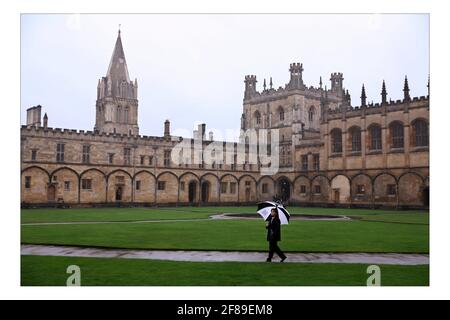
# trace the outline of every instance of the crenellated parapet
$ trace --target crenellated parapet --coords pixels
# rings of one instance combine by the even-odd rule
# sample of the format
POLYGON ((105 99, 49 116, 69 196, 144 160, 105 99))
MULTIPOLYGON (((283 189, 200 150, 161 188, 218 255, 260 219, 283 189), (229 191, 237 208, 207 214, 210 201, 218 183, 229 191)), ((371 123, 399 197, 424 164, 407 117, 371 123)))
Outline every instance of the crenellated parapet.
POLYGON ((292 95, 301 95, 307 98, 316 99, 320 99, 325 94, 327 95, 330 102, 341 102, 345 94, 343 90, 343 73, 332 73, 330 78, 331 82, 331 89, 323 89, 322 84, 322 79, 320 78, 319 86, 306 86, 303 81, 302 74, 303 70, 303 64, 299 63, 292 63, 289 68, 290 76, 289 82, 283 86, 279 86, 277 90, 273 86, 272 76, 270 79, 270 86, 268 89, 264 78, 262 91, 258 91, 256 86, 257 82, 257 79, 255 75, 249 75, 245 76, 245 81, 244 103, 256 104, 274 101, 286 98, 292 95))
POLYGON ((146 142, 154 143, 175 144, 184 139, 180 137, 176 139, 164 137, 141 135, 130 135, 119 133, 100 132, 88 130, 81 130, 61 128, 41 127, 29 127, 24 124, 21 128, 21 137, 40 137, 60 139, 81 140, 86 143, 91 142, 132 143, 148 143, 146 142))
POLYGON ((342 118, 361 117, 366 115, 388 113, 388 112, 403 111, 407 108, 408 109, 420 108, 429 106, 429 97, 423 96, 415 97, 411 100, 390 100, 385 103, 370 103, 364 106, 348 106, 344 109, 345 108, 338 108, 334 109, 330 108, 327 111, 327 119, 329 120, 342 118))

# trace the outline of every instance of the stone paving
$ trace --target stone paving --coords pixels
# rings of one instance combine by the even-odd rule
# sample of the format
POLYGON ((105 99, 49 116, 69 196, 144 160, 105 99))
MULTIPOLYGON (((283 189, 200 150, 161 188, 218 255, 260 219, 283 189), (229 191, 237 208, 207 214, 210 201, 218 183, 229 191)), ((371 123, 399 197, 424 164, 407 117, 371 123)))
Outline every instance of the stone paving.
MULTIPOLYGON (((264 262, 268 253, 260 252, 217 251, 193 251, 171 250, 145 250, 123 249, 95 248, 68 246, 34 245, 22 244, 21 249, 21 255, 53 256, 76 257, 107 258, 136 259, 180 261, 207 262, 264 262)), ((393 265, 429 265, 429 254, 409 254, 387 253, 378 254, 374 253, 287 253, 288 257, 285 263, 335 263, 393 265)), ((273 258, 274 263, 280 260, 273 258)))

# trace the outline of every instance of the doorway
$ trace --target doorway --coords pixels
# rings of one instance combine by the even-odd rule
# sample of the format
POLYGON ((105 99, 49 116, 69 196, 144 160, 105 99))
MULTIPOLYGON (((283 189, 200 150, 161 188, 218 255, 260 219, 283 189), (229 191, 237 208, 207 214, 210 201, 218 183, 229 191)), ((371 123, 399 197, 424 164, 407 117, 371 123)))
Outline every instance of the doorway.
POLYGON ((52 185, 49 185, 47 192, 48 201, 51 202, 55 201, 56 197, 56 189, 55 185, 51 184, 52 185))
POLYGON ((247 203, 250 202, 251 198, 251 191, 250 187, 246 187, 245 192, 245 200, 247 203))
POLYGON ((423 196, 422 194, 423 199, 423 203, 425 207, 429 207, 430 196, 429 195, 429 187, 425 187, 423 190, 423 196))
POLYGON ((278 192, 280 197, 283 202, 287 202, 290 198, 291 194, 291 186, 289 180, 286 178, 281 178, 278 183, 278 192))
POLYGON ((115 199, 117 201, 122 201, 122 198, 123 190, 122 186, 116 186, 115 199))
POLYGON ((197 188, 197 183, 193 181, 189 183, 188 189, 188 193, 189 203, 191 203, 191 204, 196 202, 197 188))
POLYGON ((338 204, 340 201, 340 191, 341 190, 337 189, 332 190, 334 191, 334 203, 338 204))
POLYGON ((209 202, 210 185, 209 182, 203 182, 201 188, 201 199, 203 203, 205 203, 209 202))

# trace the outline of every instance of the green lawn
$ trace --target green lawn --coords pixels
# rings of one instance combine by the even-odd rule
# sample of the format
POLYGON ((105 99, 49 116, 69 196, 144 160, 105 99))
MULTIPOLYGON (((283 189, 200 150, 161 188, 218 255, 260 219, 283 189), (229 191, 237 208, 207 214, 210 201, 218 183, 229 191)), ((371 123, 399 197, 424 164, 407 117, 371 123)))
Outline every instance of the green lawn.
MULTIPOLYGON (((291 263, 287 264, 245 263, 210 263, 158 261, 115 259, 21 256, 22 275, 21 282, 22 286, 65 286, 68 275, 65 271, 69 265, 78 265, 81 269, 81 285, 88 286, 156 286, 160 285, 169 286, 188 286, 192 285, 205 286, 365 286, 367 279, 367 265, 349 264, 303 264, 291 263)), ((381 266, 381 286, 429 286, 429 266, 381 266)))
MULTIPOLYGON (((261 220, 209 220, 210 215, 224 213, 255 213, 255 207, 180 207, 176 208, 105 208, 75 209, 36 209, 22 210, 21 217, 23 223, 56 222, 103 222, 99 224, 21 225, 21 243, 152 249, 226 250, 267 251, 265 223, 261 220), (190 221, 174 221, 181 219, 198 219, 190 221), (163 220, 162 222, 142 222, 142 221, 163 220)), ((69 264, 79 265, 82 270, 82 284, 87 285, 303 285, 365 285, 367 277, 366 270, 367 266, 350 264, 290 264, 185 262, 82 258, 22 256, 22 285, 64 285, 67 277, 65 270, 69 264), (278 278, 281 270, 284 275, 283 279, 278 278)), ((384 252, 429 253, 429 212, 412 211, 318 208, 308 208, 290 207, 291 214, 328 215, 345 215, 355 219, 348 221, 314 221, 294 220, 287 226, 283 226, 281 247, 288 252, 384 252)), ((382 285, 428 285, 429 266, 382 266, 382 285)))
POLYGON ((104 222, 135 221, 158 220, 196 219, 207 218, 211 215, 211 211, 194 211, 189 208, 170 209, 138 208, 93 208, 71 209, 21 209, 21 223, 28 223, 63 222, 104 222))
MULTIPOLYGON (((161 249, 225 250, 252 250, 265 251, 267 246, 265 225, 263 220, 204 220, 200 221, 174 222, 102 224, 76 225, 54 225, 22 226, 22 243, 75 245, 126 248, 161 249)), ((355 221, 293 221, 287 226, 283 226, 281 247, 287 251, 312 252, 384 252, 429 253, 429 227, 424 225, 355 221)))
MULTIPOLYGON (((168 208, 94 208, 72 209, 21 209, 21 223, 27 223, 60 222, 84 222, 131 221, 193 219, 206 219, 211 215, 223 213, 255 213, 255 207, 241 206, 243 207, 190 207, 168 208)), ((324 215, 343 215, 364 220, 369 220, 399 222, 425 224, 429 224, 429 212, 421 211, 374 210, 364 209, 326 208, 304 207, 289 207, 289 211, 293 214, 324 215)))

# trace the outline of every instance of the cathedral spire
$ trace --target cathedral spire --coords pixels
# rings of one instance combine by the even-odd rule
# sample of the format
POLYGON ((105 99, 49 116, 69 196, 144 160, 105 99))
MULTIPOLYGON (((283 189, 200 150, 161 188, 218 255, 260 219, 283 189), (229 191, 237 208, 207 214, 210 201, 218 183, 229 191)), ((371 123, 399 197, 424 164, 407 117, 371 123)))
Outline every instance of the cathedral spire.
POLYGON ((116 134, 135 135, 139 134, 138 119, 138 87, 137 80, 130 80, 121 38, 120 24, 113 52, 106 75, 100 79, 97 88, 96 117, 96 121, 94 129, 95 132, 116 134))
POLYGON ((128 71, 124 52, 121 39, 121 31, 119 27, 117 39, 115 45, 108 69, 107 73, 107 77, 111 79, 113 83, 113 86, 116 85, 124 80, 127 82, 130 82, 129 74, 128 71))

